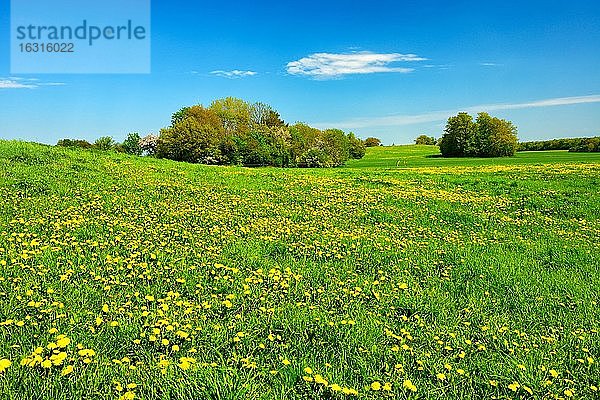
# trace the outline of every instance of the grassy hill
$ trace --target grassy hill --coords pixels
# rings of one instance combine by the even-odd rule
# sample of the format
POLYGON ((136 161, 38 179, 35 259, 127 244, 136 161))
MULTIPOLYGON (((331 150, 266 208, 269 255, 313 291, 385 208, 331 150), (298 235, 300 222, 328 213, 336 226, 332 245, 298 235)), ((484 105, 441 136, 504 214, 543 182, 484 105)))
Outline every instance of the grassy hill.
POLYGON ((74 398, 211 399, 434 398, 594 398, 598 396, 600 343, 600 294, 600 155, 559 152, 521 153, 510 159, 438 159, 432 146, 406 146, 371 148, 366 157, 343 168, 316 170, 201 166, 118 154, 64 149, 0 140, 0 392, 3 398, 70 399, 74 398))

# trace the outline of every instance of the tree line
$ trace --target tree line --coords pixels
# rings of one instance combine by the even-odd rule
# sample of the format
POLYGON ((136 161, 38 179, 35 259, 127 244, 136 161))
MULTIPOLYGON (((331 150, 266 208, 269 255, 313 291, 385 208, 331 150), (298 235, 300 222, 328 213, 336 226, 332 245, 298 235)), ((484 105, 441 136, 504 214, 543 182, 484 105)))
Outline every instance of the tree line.
POLYGON ((569 138, 557 139, 542 141, 531 141, 519 143, 517 151, 535 151, 558 150, 567 150, 573 152, 600 152, 600 137, 591 137, 589 138, 569 138))
POLYGON ((356 137, 352 132, 348 133, 338 129, 327 129, 321 130, 302 123, 289 124, 282 120, 279 113, 270 106, 263 103, 250 103, 233 96, 213 101, 208 107, 197 105, 182 108, 173 114, 169 126, 160 130, 159 136, 149 135, 142 138, 136 133, 129 134, 124 143, 116 143, 109 137, 101 137, 93 144, 81 140, 63 139, 57 143, 61 146, 72 146, 105 150, 111 149, 137 155, 151 155, 161 158, 197 163, 219 165, 267 166, 290 167, 333 167, 340 166, 350 159, 359 159, 364 156, 366 147, 379 146, 382 141, 372 137, 362 140, 356 137))

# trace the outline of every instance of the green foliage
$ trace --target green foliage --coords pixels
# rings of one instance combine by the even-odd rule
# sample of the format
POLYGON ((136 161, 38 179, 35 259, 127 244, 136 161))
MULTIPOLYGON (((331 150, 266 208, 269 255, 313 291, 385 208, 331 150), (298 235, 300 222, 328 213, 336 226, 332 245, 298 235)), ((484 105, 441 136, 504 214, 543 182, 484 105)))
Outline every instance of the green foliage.
POLYGON ((442 154, 447 157, 458 157, 473 156, 474 154, 473 144, 476 131, 476 126, 472 118, 473 117, 466 113, 462 112, 455 116, 449 118, 445 130, 440 142, 440 150, 442 154))
POLYGON ((469 114, 462 112, 455 116, 449 118, 443 135, 439 144, 442 155, 446 157, 496 157, 513 156, 516 150, 517 144, 517 131, 515 126, 510 122, 491 116, 486 113, 479 113, 476 122, 469 114))
POLYGON ((158 141, 158 135, 149 134, 144 137, 140 139, 139 144, 144 154, 151 156, 155 155, 158 141))
POLYGON ((94 148, 96 149, 105 151, 112 150, 116 144, 112 137, 108 136, 104 136, 99 138, 94 142, 93 147, 94 148))
POLYGON ((268 105, 261 103, 250 104, 240 99, 230 98, 215 100, 208 109, 201 106, 184 107, 173 115, 171 126, 161 130, 157 145, 157 156, 174 160, 208 164, 228 164, 250 166, 307 167, 333 167, 342 165, 350 158, 361 158, 365 152, 365 148, 361 140, 351 133, 347 135, 342 130, 332 129, 322 131, 301 123, 289 126, 280 118, 279 114, 268 105))
POLYGON ((596 152, 600 151, 600 137, 591 137, 589 138, 566 138, 543 141, 531 141, 519 143, 517 151, 534 151, 557 150, 567 150, 575 152, 596 152))
POLYGON ((92 144, 85 140, 77 139, 62 139, 57 142, 57 146, 66 147, 88 148, 92 148, 92 144))
POLYGON ((241 99, 230 97, 222 99, 218 99, 212 102, 209 108, 210 111, 214 113, 220 118, 223 127, 228 134, 233 134, 247 131, 251 125, 252 107, 249 103, 241 99))
POLYGON ((318 148, 311 148, 307 150, 299 157, 297 162, 299 167, 306 168, 324 168, 332 166, 332 161, 330 156, 324 151, 318 148))
POLYGON ((357 138, 352 132, 348 134, 349 148, 349 152, 350 158, 355 159, 360 159, 365 156, 366 148, 365 143, 361 139, 357 138))
POLYGON ((368 138, 364 140, 364 143, 365 147, 374 147, 381 146, 381 140, 377 138, 373 137, 368 137, 368 138))
POLYGON ((161 158, 167 158, 178 161, 184 161, 194 163, 217 164, 221 163, 221 155, 219 149, 219 140, 223 137, 224 133, 222 126, 218 123, 219 119, 213 112, 200 106, 189 107, 186 113, 188 115, 173 125, 160 131, 160 135, 157 142, 156 155, 161 158))
POLYGON ((140 144, 141 138, 138 133, 129 133, 125 140, 122 144, 123 151, 128 154, 136 155, 140 156, 144 152, 140 144))
POLYGON ((415 139, 415 144, 420 145, 435 145, 436 143, 436 141, 434 137, 428 136, 424 134, 422 134, 415 139))

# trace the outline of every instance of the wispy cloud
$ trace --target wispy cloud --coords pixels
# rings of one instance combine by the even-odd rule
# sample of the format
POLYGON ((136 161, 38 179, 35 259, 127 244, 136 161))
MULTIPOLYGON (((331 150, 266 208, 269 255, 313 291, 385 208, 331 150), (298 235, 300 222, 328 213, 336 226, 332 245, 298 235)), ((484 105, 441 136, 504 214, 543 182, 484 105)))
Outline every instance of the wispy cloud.
POLYGON ((399 62, 411 62, 424 61, 428 59, 412 54, 388 53, 375 53, 374 52, 357 52, 336 54, 334 53, 316 53, 287 64, 287 73, 294 75, 306 76, 318 79, 331 79, 353 74, 392 73, 408 73, 414 71, 414 68, 401 67, 390 65, 399 62))
POLYGON ((481 66, 492 67, 501 66, 501 64, 490 62, 482 62, 478 64, 481 66))
POLYGON ((0 78, 0 89, 34 89, 43 86, 62 86, 66 83, 58 82, 43 82, 36 78, 28 78, 12 77, 7 78, 0 78))
POLYGON ((243 70, 235 70, 227 71, 221 70, 217 70, 215 71, 211 71, 210 74, 222 77, 230 78, 230 79, 246 77, 257 75, 257 72, 253 71, 243 70))
POLYGON ((344 129, 353 129, 388 126, 401 126, 432 122, 443 121, 460 111, 464 111, 470 113, 474 113, 484 111, 496 111, 522 109, 548 107, 568 105, 596 103, 600 103, 600 95, 590 95, 588 96, 566 97, 539 100, 530 102, 507 104, 508 103, 496 104, 489 104, 473 106, 458 110, 435 111, 421 114, 411 115, 396 115, 368 118, 359 118, 332 123, 320 123, 315 125, 321 128, 336 127, 344 129))

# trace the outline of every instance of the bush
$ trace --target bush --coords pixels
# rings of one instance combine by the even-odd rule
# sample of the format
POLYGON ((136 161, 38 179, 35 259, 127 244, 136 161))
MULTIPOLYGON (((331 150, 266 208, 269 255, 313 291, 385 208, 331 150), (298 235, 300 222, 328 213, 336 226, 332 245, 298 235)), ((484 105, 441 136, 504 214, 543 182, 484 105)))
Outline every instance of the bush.
POLYGON ((140 139, 139 144, 144 154, 151 156, 155 155, 158 141, 158 135, 149 134, 144 137, 140 139))
POLYGON ((423 134, 423 135, 418 136, 415 140, 415 144, 420 145, 435 145, 436 143, 436 141, 434 137, 428 136, 423 134))
POLYGON ((331 157, 324 151, 320 149, 316 148, 311 148, 299 157, 298 162, 298 166, 304 168, 320 168, 331 167, 332 165, 331 157))
POLYGON ((99 138, 94 142, 93 147, 96 149, 105 151, 112 150, 116 144, 111 136, 105 136, 99 138))
POLYGON ((366 139, 365 138, 364 143, 365 147, 377 147, 381 145, 381 140, 377 138, 373 137, 370 137, 366 139))
POLYGON ((366 151, 366 147, 363 141, 359 139, 351 132, 348 136, 349 144, 349 154, 352 159, 360 159, 365 156, 366 151))
POLYGON ((57 146, 66 147, 88 148, 92 148, 92 144, 85 140, 75 139, 62 139, 57 142, 57 146))
POLYGON ((137 133, 129 133, 125 140, 122 144, 123 151, 128 154, 136 155, 140 156, 144 152, 140 144, 141 136, 137 133))

